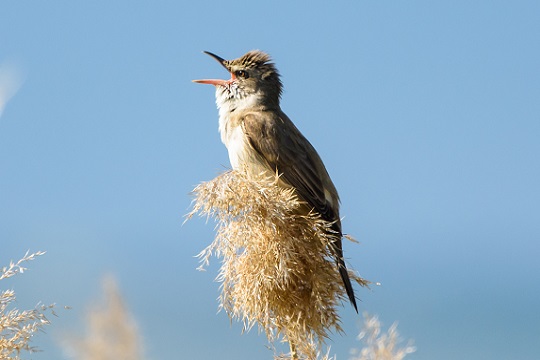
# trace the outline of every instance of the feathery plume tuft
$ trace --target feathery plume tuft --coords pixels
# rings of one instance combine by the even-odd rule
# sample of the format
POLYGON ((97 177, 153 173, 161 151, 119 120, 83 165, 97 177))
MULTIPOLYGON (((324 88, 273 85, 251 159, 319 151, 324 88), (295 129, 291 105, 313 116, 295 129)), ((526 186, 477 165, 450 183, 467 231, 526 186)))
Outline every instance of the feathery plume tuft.
MULTIPOLYGON (((210 256, 215 255, 223 260, 217 279, 221 282, 220 307, 233 319, 243 322, 245 331, 257 326, 264 331, 271 345, 278 340, 289 342, 291 352, 290 359, 317 359, 321 351, 321 346, 332 332, 342 332, 337 307, 347 299, 330 246, 332 240, 331 223, 322 219, 315 213, 300 215, 299 208, 303 205, 292 189, 277 187, 278 178, 250 180, 243 172, 228 171, 212 180, 198 185, 193 192, 195 196, 193 211, 187 217, 197 214, 213 218, 217 221, 217 233, 214 241, 198 255, 203 267, 208 264, 210 256)), ((350 277, 362 286, 367 286, 368 282, 350 271, 350 277)))
POLYGON ((350 353, 354 356, 349 360, 401 360, 411 353, 414 353, 416 350, 411 341, 404 347, 399 346, 400 340, 396 322, 390 327, 387 333, 381 333, 381 324, 377 317, 364 312, 364 326, 358 337, 359 340, 363 341, 365 345, 361 350, 353 349, 350 353))
POLYGON ((139 360, 143 359, 142 352, 141 338, 136 324, 133 318, 129 312, 121 295, 116 282, 112 277, 104 278, 103 285, 103 289, 105 297, 104 302, 101 306, 94 309, 88 312, 87 325, 87 332, 85 337, 80 339, 67 339, 65 346, 67 352, 71 353, 71 357, 80 360, 111 360, 115 359, 134 360, 139 360))
POLYGON ((20 69, 14 63, 5 61, 6 62, 0 63, 0 118, 3 112, 6 105, 9 101, 17 92, 21 86, 23 81, 20 69))
MULTIPOLYGON (((48 305, 38 304, 34 309, 22 311, 16 308, 10 308, 10 305, 16 301, 16 296, 14 290, 0 290, 0 359, 13 360, 19 360, 22 351, 33 352, 38 350, 30 345, 31 338, 40 330, 45 326, 51 324, 45 315, 48 311, 54 315, 54 304, 48 305)), ((26 269, 22 264, 33 259, 46 253, 39 251, 34 253, 27 252, 22 259, 16 262, 10 262, 9 266, 2 268, 0 274, 0 281, 16 275, 24 273, 26 269)))

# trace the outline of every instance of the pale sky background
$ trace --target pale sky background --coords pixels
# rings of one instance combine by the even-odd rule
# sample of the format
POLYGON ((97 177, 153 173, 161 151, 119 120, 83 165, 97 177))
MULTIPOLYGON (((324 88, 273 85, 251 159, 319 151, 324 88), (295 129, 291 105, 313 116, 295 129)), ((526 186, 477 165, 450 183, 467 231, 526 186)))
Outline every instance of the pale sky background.
MULTIPOLYGON (((224 69, 200 51, 209 50, 225 58, 235 58, 254 48, 271 53, 284 79, 283 109, 317 148, 341 194, 344 231, 356 237, 361 244, 345 243, 345 253, 351 267, 370 280, 383 284, 370 290, 357 289, 360 310, 379 315, 386 327, 397 320, 403 339, 413 338, 418 349, 410 360, 540 359, 540 1, 312 1, 308 2, 202 1, 4 1, 0 4, 0 62, 15 65, 25 82, 6 106, 0 120, 0 265, 23 256, 26 250, 45 250, 49 253, 30 264, 29 272, 1 285, 15 288, 21 309, 42 302, 69 306, 35 342, 44 351, 26 358, 41 360, 66 359, 57 343, 66 333, 82 333, 84 311, 100 296, 100 280, 106 273, 114 274, 139 325, 149 359, 272 359, 263 335, 242 335, 239 324, 231 326, 225 313, 216 314, 219 283, 213 282, 219 261, 215 259, 206 273, 197 272, 195 255, 213 240, 213 224, 197 218, 182 226, 183 216, 190 210, 190 191, 200 181, 209 180, 229 166, 226 150, 219 138, 213 87, 190 83, 193 78, 228 77, 224 69)), ((355 339, 362 318, 346 303, 341 311, 346 335, 335 335, 330 344, 339 359, 348 359, 350 348, 361 346, 355 339)))

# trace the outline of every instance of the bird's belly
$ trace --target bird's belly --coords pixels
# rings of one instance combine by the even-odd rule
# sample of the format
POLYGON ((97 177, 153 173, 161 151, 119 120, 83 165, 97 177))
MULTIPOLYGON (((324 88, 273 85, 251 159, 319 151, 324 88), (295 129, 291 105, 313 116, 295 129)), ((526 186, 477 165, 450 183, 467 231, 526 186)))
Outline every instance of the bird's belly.
POLYGON ((232 168, 239 171, 245 171, 249 176, 254 178, 274 176, 276 175, 268 166, 268 165, 256 150, 249 144, 248 140, 243 131, 241 126, 238 126, 229 134, 226 145, 228 150, 229 157, 232 168))

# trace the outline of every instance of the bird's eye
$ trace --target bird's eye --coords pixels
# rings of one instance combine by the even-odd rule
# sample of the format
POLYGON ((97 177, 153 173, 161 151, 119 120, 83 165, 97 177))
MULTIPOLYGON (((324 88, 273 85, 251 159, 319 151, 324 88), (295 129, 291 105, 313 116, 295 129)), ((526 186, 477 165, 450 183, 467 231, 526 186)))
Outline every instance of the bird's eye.
POLYGON ((243 70, 239 70, 235 72, 235 74, 238 78, 239 77, 246 79, 249 78, 249 75, 247 71, 243 70))

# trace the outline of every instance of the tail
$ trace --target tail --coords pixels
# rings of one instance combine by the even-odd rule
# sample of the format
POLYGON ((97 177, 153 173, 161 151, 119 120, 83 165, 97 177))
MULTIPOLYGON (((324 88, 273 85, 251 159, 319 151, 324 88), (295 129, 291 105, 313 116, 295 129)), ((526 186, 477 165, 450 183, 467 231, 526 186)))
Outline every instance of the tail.
POLYGON ((346 292, 351 303, 357 313, 358 313, 358 310, 355 297, 354 292, 352 285, 343 257, 340 258, 336 260, 337 264, 346 292))
POLYGON ((343 256, 342 243, 342 235, 340 223, 339 222, 331 226, 336 233, 336 239, 333 243, 333 249, 335 254, 336 262, 340 275, 348 297, 352 305, 358 314, 358 310, 355 296, 354 291, 343 256))

